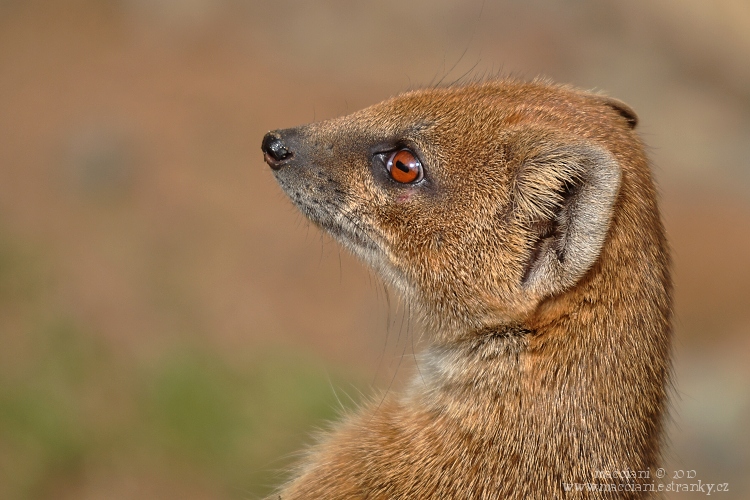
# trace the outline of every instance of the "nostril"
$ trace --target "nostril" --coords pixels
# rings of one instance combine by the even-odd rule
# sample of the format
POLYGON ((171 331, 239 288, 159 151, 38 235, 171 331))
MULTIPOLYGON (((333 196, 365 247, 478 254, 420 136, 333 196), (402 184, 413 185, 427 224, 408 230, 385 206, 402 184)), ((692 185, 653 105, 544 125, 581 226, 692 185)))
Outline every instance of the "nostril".
POLYGON ((272 132, 268 132, 264 137, 262 145, 262 151, 264 152, 265 160, 272 168, 279 168, 283 162, 291 158, 293 154, 278 135, 272 132))

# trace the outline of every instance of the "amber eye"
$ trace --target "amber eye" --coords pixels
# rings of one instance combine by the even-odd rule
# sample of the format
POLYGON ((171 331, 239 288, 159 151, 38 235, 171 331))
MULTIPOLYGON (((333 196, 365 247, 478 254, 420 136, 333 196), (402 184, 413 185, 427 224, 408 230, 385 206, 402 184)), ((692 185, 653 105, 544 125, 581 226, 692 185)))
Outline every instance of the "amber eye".
POLYGON ((402 183, 412 183, 422 179, 423 175, 422 166, 420 162, 414 154, 407 149, 402 149, 391 154, 387 162, 387 168, 392 178, 396 181, 402 183))

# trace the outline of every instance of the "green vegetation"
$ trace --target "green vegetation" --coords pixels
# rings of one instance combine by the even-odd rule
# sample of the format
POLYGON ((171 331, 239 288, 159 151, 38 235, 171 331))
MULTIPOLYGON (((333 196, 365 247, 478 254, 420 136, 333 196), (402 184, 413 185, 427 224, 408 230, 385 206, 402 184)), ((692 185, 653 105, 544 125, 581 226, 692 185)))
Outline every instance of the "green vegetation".
POLYGON ((67 498, 88 487, 92 476, 104 476, 103 484, 116 484, 117 475, 144 476, 147 480, 195 484, 226 498, 258 498, 278 484, 290 462, 289 455, 307 441, 314 427, 335 416, 339 404, 331 386, 341 386, 340 379, 331 380, 314 360, 281 350, 234 356, 232 362, 211 346, 174 345, 156 359, 135 361, 62 312, 44 297, 44 280, 39 280, 39 267, 23 260, 0 238, 0 314, 0 340, 2 347, 0 369, 0 498, 67 498))

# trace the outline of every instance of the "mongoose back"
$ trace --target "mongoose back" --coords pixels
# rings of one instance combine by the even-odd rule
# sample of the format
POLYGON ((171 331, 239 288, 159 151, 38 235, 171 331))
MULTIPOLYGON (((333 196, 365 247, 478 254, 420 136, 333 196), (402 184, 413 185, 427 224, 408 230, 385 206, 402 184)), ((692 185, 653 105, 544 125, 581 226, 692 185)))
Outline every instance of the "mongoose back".
POLYGON ((312 448, 295 476, 273 499, 474 499, 649 498, 658 464, 670 362, 671 283, 668 252, 647 157, 634 130, 638 118, 628 106, 613 99, 542 81, 498 80, 409 92, 345 117, 267 133, 262 143, 265 158, 282 188, 304 214, 376 270, 417 313, 424 329, 419 375, 401 392, 394 391, 349 415, 312 448))

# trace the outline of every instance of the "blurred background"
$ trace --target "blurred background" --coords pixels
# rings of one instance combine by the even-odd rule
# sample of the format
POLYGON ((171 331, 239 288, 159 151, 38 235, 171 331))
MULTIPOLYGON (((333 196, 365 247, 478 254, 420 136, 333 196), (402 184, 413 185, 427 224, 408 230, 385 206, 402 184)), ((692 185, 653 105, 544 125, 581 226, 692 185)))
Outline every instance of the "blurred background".
MULTIPOLYGON (((176 498, 256 499, 272 490, 312 431, 374 389, 397 386, 411 368, 418 340, 397 302, 367 270, 301 217, 281 192, 261 158, 260 143, 265 131, 342 115, 414 87, 484 75, 546 76, 584 88, 606 91, 637 109, 662 196, 662 208, 674 253, 676 289, 675 388, 665 462, 666 470, 695 470, 702 483, 730 483, 725 499, 747 498, 750 487, 750 135, 750 4, 747 0, 515 1, 468 0, 271 2, 244 0, 0 0, 0 497, 25 499, 176 498)), ((667 498, 693 498, 699 494, 679 493, 667 498)))

